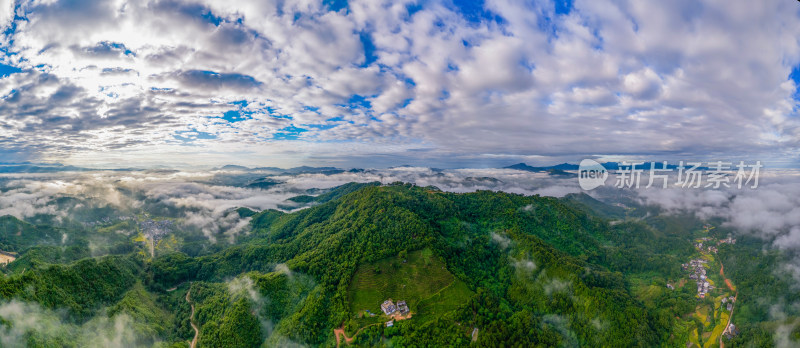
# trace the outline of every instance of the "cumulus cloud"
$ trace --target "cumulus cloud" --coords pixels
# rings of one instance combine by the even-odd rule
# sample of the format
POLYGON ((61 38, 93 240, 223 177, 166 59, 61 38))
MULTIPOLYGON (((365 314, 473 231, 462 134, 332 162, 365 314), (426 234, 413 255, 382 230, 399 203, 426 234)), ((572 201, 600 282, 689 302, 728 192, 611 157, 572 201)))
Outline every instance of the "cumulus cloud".
POLYGON ((788 2, 656 2, 574 1, 561 12, 551 2, 487 1, 472 10, 444 1, 348 1, 345 8, 333 8, 322 1, 286 2, 256 2, 127 0, 112 2, 36 1, 0 1, 0 28, 8 28, 0 38, 1 62, 22 70, 0 78, 0 149, 32 157, 67 158, 74 163, 126 160, 152 163, 165 153, 186 162, 222 163, 231 154, 249 154, 243 161, 264 160, 366 163, 389 156, 432 162, 438 160, 482 163, 496 160, 495 155, 561 157, 585 154, 726 153, 745 151, 780 158, 796 151, 800 134, 795 108, 797 83, 788 76, 800 62, 798 7, 788 2), (198 158, 197 153, 221 154, 198 158))
POLYGON ((662 82, 657 74, 652 69, 646 68, 639 71, 628 74, 623 77, 623 83, 625 92, 637 97, 644 99, 650 99, 655 98, 660 91, 662 82))

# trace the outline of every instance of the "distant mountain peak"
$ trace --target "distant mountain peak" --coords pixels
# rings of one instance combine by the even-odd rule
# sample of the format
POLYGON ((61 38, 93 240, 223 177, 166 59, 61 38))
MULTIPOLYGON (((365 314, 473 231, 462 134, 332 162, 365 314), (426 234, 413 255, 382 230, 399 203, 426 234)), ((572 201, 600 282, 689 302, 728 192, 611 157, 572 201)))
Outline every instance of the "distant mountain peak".
POLYGON ((245 166, 228 164, 220 168, 222 170, 250 170, 250 168, 245 166))
POLYGON ((525 171, 536 172, 549 172, 554 171, 577 170, 579 166, 575 164, 563 163, 551 166, 537 167, 530 166, 526 164, 521 162, 510 166, 504 167, 504 169, 512 169, 525 171))

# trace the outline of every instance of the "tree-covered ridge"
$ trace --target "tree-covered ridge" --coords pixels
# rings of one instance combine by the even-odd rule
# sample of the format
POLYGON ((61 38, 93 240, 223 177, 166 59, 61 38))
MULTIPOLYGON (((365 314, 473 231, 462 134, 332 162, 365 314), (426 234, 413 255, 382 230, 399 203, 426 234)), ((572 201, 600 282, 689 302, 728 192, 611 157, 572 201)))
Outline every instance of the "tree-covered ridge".
MULTIPOLYGON (((320 301, 329 302, 328 306, 306 307, 314 321, 303 319, 297 324, 302 335, 289 337, 309 343, 321 343, 332 340, 331 330, 355 315, 348 304, 347 288, 358 265, 392 257, 404 250, 417 250, 429 246, 444 259, 449 270, 479 295, 463 308, 477 313, 461 324, 494 328, 482 330, 477 340, 491 340, 494 334, 521 342, 541 339, 528 333, 514 335, 506 332, 522 314, 557 333, 559 325, 587 327, 587 331, 574 339, 584 343, 620 340, 626 344, 656 342, 663 334, 651 329, 654 318, 627 294, 621 274, 610 272, 604 263, 612 257, 607 246, 608 225, 586 213, 567 206, 555 199, 490 192, 454 194, 408 185, 365 187, 342 198, 292 214, 280 214, 274 211, 263 212, 253 217, 254 229, 252 238, 247 243, 210 256, 195 258, 173 255, 154 261, 153 281, 166 287, 174 283, 192 280, 217 281, 243 272, 262 270, 284 262, 294 271, 309 275, 318 282, 320 301), (611 323, 608 337, 589 330, 593 319, 611 323), (573 303, 573 298, 586 297, 598 302, 588 312, 573 303), (564 316, 556 321, 542 321, 546 314, 564 316), (619 313, 627 313, 636 320, 620 321, 619 313)), ((572 338, 554 334, 552 344, 572 338)))
MULTIPOLYGON (((65 321, 76 326, 104 316, 132 319, 137 342, 158 345, 188 345, 194 335, 192 324, 199 326, 199 346, 219 347, 282 346, 291 344, 336 346, 338 328, 356 345, 369 346, 472 345, 493 346, 685 346, 692 323, 688 317, 697 303, 691 284, 667 292, 666 284, 682 277, 681 263, 693 255, 692 234, 702 222, 696 219, 654 216, 626 219, 623 212, 584 197, 553 198, 484 191, 460 194, 443 192, 437 189, 398 183, 393 185, 351 184, 332 190, 310 207, 290 214, 270 209, 251 215, 251 232, 233 245, 205 255, 191 256, 179 251, 164 251, 150 259, 137 244, 126 255, 72 260, 54 257, 27 271, 18 269, 0 281, 0 297, 38 303, 45 309, 68 309, 65 321), (375 300, 404 293, 385 288, 405 285, 414 277, 427 282, 414 268, 424 253, 442 272, 427 272, 442 284, 410 296, 413 315, 387 328, 384 316, 365 317, 363 309, 375 309, 380 303, 369 305, 362 299, 375 300), (354 289, 377 292, 354 300, 354 289), (611 212, 617 221, 611 225, 606 218, 611 212), (369 289, 372 280, 385 285, 369 289)), ((742 275, 750 271, 725 260, 735 282, 747 285, 742 275)), ((788 284, 771 281, 764 291, 788 288, 788 284)), ((774 267, 776 260, 767 258, 761 267, 774 267)), ((70 247, 51 246, 65 254, 70 247)))
POLYGON ((21 252, 35 245, 46 244, 55 244, 61 241, 64 232, 55 228, 42 228, 18 219, 9 215, 4 216, 0 216, 0 250, 8 252, 21 252))

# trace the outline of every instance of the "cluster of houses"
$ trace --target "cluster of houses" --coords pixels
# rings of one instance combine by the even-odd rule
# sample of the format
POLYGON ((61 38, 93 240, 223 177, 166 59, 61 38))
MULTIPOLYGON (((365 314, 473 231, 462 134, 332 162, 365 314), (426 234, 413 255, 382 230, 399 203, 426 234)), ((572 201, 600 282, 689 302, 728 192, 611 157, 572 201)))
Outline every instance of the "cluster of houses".
POLYGON ((146 236, 150 238, 155 240, 159 240, 166 235, 171 231, 174 224, 172 220, 167 219, 163 220, 155 220, 150 219, 143 221, 139 222, 139 226, 146 236))
MULTIPOLYGON (((710 245, 706 245, 705 248, 709 253, 716 253, 718 252, 718 248, 716 246, 710 245)), ((704 248, 704 242, 702 241, 697 243, 696 242, 695 246, 698 250, 702 251, 704 248)))
POLYGON ((707 281, 703 281, 702 283, 698 283, 698 293, 700 297, 700 298, 704 298, 707 293, 714 289, 714 286, 710 285, 711 284, 707 281))
POLYGON ((721 240, 720 240, 714 245, 709 245, 712 243, 704 243, 709 241, 714 242, 710 238, 706 237, 701 238, 700 241, 695 244, 695 247, 700 251, 706 250, 711 253, 718 253, 718 245, 723 244, 735 244, 737 240, 730 236, 726 238, 721 240))
POLYGON ((406 315, 409 311, 406 301, 398 301, 396 305, 393 302, 391 298, 382 303, 381 306, 382 311, 387 315, 390 315, 398 313, 401 315, 406 315))
POLYGON ((682 264, 683 269, 691 272, 689 278, 695 280, 697 284, 698 288, 698 293, 700 298, 704 298, 707 293, 715 288, 708 282, 706 274, 706 269, 704 266, 708 261, 700 259, 695 259, 686 264, 682 264))
POLYGON ((733 309, 733 305, 735 301, 735 297, 734 296, 730 296, 728 297, 723 297, 721 300, 721 304, 724 305, 727 303, 727 305, 726 307, 728 311, 731 311, 733 309))
MULTIPOLYGON (((408 314, 410 310, 405 300, 399 301, 395 304, 391 298, 383 302, 380 307, 384 314, 389 315, 396 315, 394 314, 404 315, 408 314)), ((389 321, 385 323, 385 327, 392 327, 394 323, 394 319, 389 321)))

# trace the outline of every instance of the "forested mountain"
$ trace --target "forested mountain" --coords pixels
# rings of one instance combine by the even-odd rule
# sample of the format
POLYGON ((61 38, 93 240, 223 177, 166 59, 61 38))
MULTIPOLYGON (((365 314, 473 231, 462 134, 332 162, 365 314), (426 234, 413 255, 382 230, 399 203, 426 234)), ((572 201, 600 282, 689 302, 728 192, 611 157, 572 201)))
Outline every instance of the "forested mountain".
MULTIPOLYGON (((719 336, 705 335, 716 323, 700 321, 694 313, 703 303, 682 265, 697 255, 694 238, 723 238, 725 230, 703 231, 704 222, 690 217, 647 216, 599 202, 587 196, 568 196, 562 199, 487 191, 460 194, 400 183, 389 185, 352 183, 318 196, 302 196, 294 201, 310 207, 291 213, 268 209, 250 216, 251 231, 224 247, 218 245, 191 256, 177 247, 166 247, 151 255, 141 243, 107 237, 115 247, 104 247, 99 254, 81 250, 81 240, 96 240, 91 232, 72 244, 58 244, 59 231, 5 217, 0 224, 0 239, 7 250, 21 252, 20 257, 5 268, 6 276, 0 279, 0 295, 6 302, 0 309, 0 344, 39 346, 81 346, 95 342, 126 346, 189 346, 197 331, 198 347, 311 346, 537 346, 686 347, 688 341, 707 346, 715 344, 719 336), (47 325, 32 325, 15 316, 15 310, 36 314, 47 325), (398 310, 388 316, 381 305, 389 299, 396 309, 403 300, 409 312, 398 310)), ((718 257, 740 292, 743 334, 728 340, 726 346, 769 343, 769 333, 778 323, 764 313, 770 303, 758 303, 753 294, 771 294, 770 301, 788 301, 789 280, 762 270, 778 263, 781 254, 760 254, 756 240, 721 246, 718 257)), ((790 322, 799 313, 788 311, 784 321, 790 322)))

